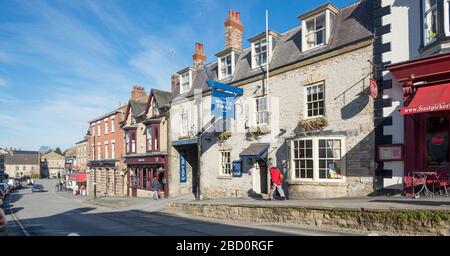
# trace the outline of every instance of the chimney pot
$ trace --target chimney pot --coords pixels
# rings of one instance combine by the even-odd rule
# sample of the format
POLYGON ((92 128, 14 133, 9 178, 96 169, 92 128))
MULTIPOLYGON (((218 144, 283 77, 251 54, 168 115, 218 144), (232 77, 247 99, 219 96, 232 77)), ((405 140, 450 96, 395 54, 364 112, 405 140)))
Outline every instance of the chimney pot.
POLYGON ((206 56, 204 52, 204 48, 202 43, 196 42, 196 45, 194 54, 192 56, 194 62, 194 66, 197 67, 201 67, 205 65, 206 61, 206 56))

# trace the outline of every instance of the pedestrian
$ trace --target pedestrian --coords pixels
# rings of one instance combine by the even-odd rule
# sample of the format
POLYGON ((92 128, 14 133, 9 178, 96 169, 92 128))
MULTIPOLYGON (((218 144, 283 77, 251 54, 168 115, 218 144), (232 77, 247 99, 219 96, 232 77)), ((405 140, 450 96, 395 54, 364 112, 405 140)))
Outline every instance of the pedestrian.
POLYGON ((269 170, 271 178, 271 189, 270 193, 269 200, 272 200, 276 189, 277 190, 278 190, 279 195, 281 196, 281 200, 286 200, 284 192, 281 185, 282 184, 283 176, 281 173, 281 171, 276 167, 274 167, 272 163, 269 163, 269 170))
POLYGON ((158 200, 160 196, 160 192, 161 186, 160 182, 158 181, 156 177, 154 177, 152 181, 152 188, 154 192, 153 197, 154 200, 158 200))

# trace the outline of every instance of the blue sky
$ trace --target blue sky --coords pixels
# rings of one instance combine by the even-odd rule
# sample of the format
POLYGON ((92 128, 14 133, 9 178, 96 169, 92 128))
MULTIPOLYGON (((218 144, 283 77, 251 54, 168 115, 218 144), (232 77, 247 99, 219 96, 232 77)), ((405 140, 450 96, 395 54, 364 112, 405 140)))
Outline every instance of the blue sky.
MULTIPOLYGON (((192 64, 192 55, 196 41, 203 42, 209 63, 215 59, 214 54, 224 49, 224 21, 229 9, 239 11, 244 25, 244 48, 248 45, 247 39, 265 30, 265 9, 269 10, 270 28, 278 32, 284 32, 299 24, 298 15, 329 1, 321 0, 248 0, 244 1, 196 0, 151 1, 147 0, 58 0, 46 1, 42 0, 26 1, 1 0, 0 5, 0 147, 13 147, 37 151, 41 145, 65 149, 82 139, 88 128, 88 121, 117 107, 119 101, 127 102, 132 85, 142 85, 148 90, 154 88, 169 90, 171 74, 192 64)), ((338 0, 330 2, 341 8, 357 0, 338 0)))

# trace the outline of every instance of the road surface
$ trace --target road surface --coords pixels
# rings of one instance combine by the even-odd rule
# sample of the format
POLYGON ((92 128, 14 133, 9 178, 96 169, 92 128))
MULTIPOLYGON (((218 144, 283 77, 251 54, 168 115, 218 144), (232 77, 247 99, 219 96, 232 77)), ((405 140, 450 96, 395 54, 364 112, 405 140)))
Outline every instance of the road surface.
POLYGON ((28 235, 35 236, 162 236, 170 235, 185 236, 232 236, 236 235, 243 236, 269 236, 292 235, 358 235, 358 233, 347 233, 339 231, 313 229, 289 225, 242 223, 222 223, 218 220, 192 218, 162 211, 154 212, 148 212, 140 210, 123 210, 90 204, 82 201, 68 198, 60 194, 68 192, 58 192, 52 191, 57 181, 53 180, 40 180, 35 183, 42 183, 48 192, 32 193, 30 187, 25 188, 15 191, 11 198, 11 208, 6 211, 8 215, 9 235, 16 236, 28 235))

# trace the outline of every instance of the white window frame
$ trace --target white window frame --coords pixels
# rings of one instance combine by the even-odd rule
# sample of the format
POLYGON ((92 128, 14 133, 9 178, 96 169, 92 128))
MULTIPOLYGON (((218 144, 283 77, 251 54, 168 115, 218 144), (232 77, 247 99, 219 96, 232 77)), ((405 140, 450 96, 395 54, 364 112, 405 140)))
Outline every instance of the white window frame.
POLYGON ((108 134, 108 118, 104 119, 104 133, 105 135, 108 134))
POLYGON ((429 0, 422 0, 423 20, 422 24, 423 24, 422 30, 422 34, 424 45, 425 46, 426 46, 436 41, 439 27, 439 21, 438 16, 436 19, 436 33, 435 37, 431 40, 428 41, 427 38, 426 29, 425 27, 427 23, 427 14, 434 11, 435 13, 436 11, 436 17, 437 15, 437 11, 438 3, 436 0, 436 4, 435 6, 430 8, 431 9, 426 9, 427 1, 429 0))
POLYGON ((305 104, 304 119, 308 119, 312 118, 323 117, 326 115, 326 102, 325 85, 325 81, 320 81, 322 82, 319 82, 305 86, 304 87, 305 92, 304 90, 305 98, 304 96, 305 102, 304 100, 305 104), (314 100, 310 102, 308 100, 308 88, 315 87, 315 86, 319 86, 322 85, 323 87, 323 99, 321 100, 314 100), (319 101, 323 101, 323 114, 309 116, 308 113, 308 103, 321 102, 319 101))
MULTIPOLYGON (((308 51, 328 44, 329 40, 331 36, 331 31, 335 18, 335 13, 330 10, 326 10, 324 11, 319 13, 313 16, 309 17, 304 20, 302 20, 302 24, 301 25, 302 29, 301 38, 302 42, 301 44, 302 52, 308 51), (316 26, 316 20, 319 16, 323 16, 321 15, 325 15, 325 19, 324 36, 323 44, 316 45, 312 47, 308 47, 307 41, 306 24, 308 22, 314 19, 314 30, 316 26)), ((317 32, 317 29, 313 31, 317 32)), ((312 33, 314 32, 309 32, 312 33)))
POLYGON ((192 74, 191 70, 188 71, 179 75, 180 87, 180 94, 183 94, 190 91, 192 83, 192 74), (188 82, 183 81, 183 77, 187 77, 186 76, 188 77, 188 82), (187 88, 183 85, 187 84, 188 86, 187 88))
POLYGON ((222 150, 224 151, 220 151, 220 157, 219 161, 220 171, 219 176, 224 177, 231 177, 232 173, 232 166, 231 155, 231 151, 227 150, 222 150), (225 163, 223 158, 228 158, 228 160, 225 159, 225 163), (229 162, 226 162, 227 160, 229 162), (229 173, 226 172, 228 171, 229 173))
POLYGON ((328 136, 330 137, 322 136, 313 136, 311 137, 305 137, 297 139, 290 141, 291 151, 291 155, 290 159, 291 165, 291 179, 293 180, 309 182, 320 182, 339 183, 346 182, 346 156, 345 158, 346 152, 346 142, 345 137, 339 136, 328 136), (341 148, 340 147, 341 174, 341 178, 337 179, 320 179, 319 166, 319 140, 340 140, 341 148), (295 161, 294 142, 301 140, 312 140, 313 172, 313 178, 295 178, 295 161))
POLYGON ((100 136, 101 134, 101 122, 99 121, 97 121, 97 136, 100 136))
POLYGON ((180 121, 181 126, 180 133, 182 136, 188 136, 189 134, 189 113, 183 111, 180 116, 180 121))
POLYGON ((111 133, 114 133, 115 131, 115 116, 113 116, 109 119, 111 119, 111 133))
POLYGON ((152 131, 153 133, 153 127, 150 125, 149 124, 146 128, 146 151, 152 151, 153 141, 153 136, 152 131))
POLYGON ((304 37, 304 41, 305 45, 304 46, 306 50, 310 50, 326 44, 327 40, 327 14, 326 12, 322 12, 309 18, 304 21, 304 26, 301 27, 305 29, 302 32, 302 36, 304 37), (320 29, 317 29, 317 19, 322 16, 324 17, 324 27, 320 29), (319 44, 317 44, 317 34, 319 31, 323 31, 323 42, 319 44), (308 41, 308 39, 307 41, 309 35, 313 35, 314 36, 314 40, 315 42, 313 46, 309 46, 308 41), (314 25, 314 30, 310 31, 307 31, 307 23, 311 22, 312 20, 314 25))
POLYGON ((101 160, 101 143, 97 143, 97 160, 101 160))
POLYGON ((257 126, 264 125, 268 125, 269 123, 269 113, 268 104, 268 100, 267 96, 263 96, 261 97, 256 97, 255 100, 255 114, 256 118, 255 119, 255 123, 257 126), (266 110, 260 110, 259 107, 259 102, 261 99, 265 99, 266 110), (266 117, 266 122, 261 122, 259 116, 260 118, 260 113, 263 114, 265 113, 266 117))
POLYGON ((444 2, 444 20, 445 34, 450 37, 450 0, 448 0, 444 2))
POLYGON ((226 55, 219 58, 218 59, 218 79, 221 80, 231 77, 233 75, 234 71, 235 56, 234 52, 230 52, 232 53, 226 55), (227 58, 229 57, 230 59, 230 64, 225 67, 226 68, 222 67, 222 60, 227 58), (227 74, 228 67, 231 67, 231 73, 229 74, 227 74), (225 75, 221 72, 224 70, 225 71, 225 75))
POLYGON ((115 152, 116 148, 115 147, 115 142, 116 144, 115 140, 112 140, 111 143, 111 159, 115 159, 115 152))
POLYGON ((153 98, 152 101, 152 105, 151 103, 152 109, 152 114, 153 116, 157 116, 159 113, 158 114, 158 109, 156 103, 156 102, 153 98))
POLYGON ((95 160, 95 144, 92 144, 92 160, 95 160))
MULTIPOLYGON (((251 45, 252 59, 252 69, 258 68, 262 66, 267 65, 268 57, 269 48, 269 44, 266 40, 266 37, 263 38, 254 42, 253 41, 251 45), (264 51, 263 52, 261 48, 261 52, 257 55, 263 56, 264 53, 266 56, 266 62, 262 63, 257 63, 256 58, 257 57, 256 50, 256 44, 260 44, 262 49, 262 42, 265 41, 266 41, 266 50, 264 51)), ((269 43, 271 39, 271 36, 269 36, 269 43)))
POLYGON ((105 143, 104 141, 104 146, 105 152, 104 150, 105 154, 105 157, 103 158, 108 159, 109 159, 109 155, 108 144, 110 144, 106 141, 105 143))

